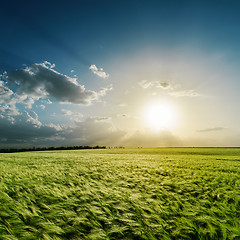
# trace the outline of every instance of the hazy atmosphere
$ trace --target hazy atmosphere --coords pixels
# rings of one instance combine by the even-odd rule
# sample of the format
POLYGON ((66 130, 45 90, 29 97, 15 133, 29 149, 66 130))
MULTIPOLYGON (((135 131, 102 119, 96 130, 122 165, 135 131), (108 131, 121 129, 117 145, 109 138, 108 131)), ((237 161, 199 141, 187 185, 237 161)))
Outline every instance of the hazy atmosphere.
POLYGON ((44 146, 96 145, 138 147, 189 146, 240 146, 240 115, 239 111, 240 93, 240 67, 240 17, 239 13, 240 2, 231 0, 187 1, 182 0, 176 1, 89 1, 85 0, 77 1, 2 1, 0 19, 1 24, 0 55, 0 148, 44 146))

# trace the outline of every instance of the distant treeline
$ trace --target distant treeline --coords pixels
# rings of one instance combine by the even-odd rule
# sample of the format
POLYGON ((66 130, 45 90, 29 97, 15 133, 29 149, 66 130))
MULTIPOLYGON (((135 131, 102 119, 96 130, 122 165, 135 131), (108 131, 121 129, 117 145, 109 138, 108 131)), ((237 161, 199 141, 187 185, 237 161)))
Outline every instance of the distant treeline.
POLYGON ((89 149, 106 149, 106 146, 100 146, 96 145, 98 146, 79 146, 61 147, 40 147, 24 148, 16 149, 18 148, 1 149, 0 148, 0 153, 7 153, 20 152, 37 151, 45 151, 62 150, 72 150, 89 149))

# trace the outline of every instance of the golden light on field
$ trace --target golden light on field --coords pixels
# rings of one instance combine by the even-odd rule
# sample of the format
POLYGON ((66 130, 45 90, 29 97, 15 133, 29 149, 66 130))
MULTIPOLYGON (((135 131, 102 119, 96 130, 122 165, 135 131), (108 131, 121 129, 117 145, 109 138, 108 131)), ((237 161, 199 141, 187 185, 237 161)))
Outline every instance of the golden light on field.
POLYGON ((146 109, 144 113, 144 117, 146 125, 153 130, 159 130, 169 128, 173 125, 175 118, 175 113, 171 105, 168 104, 163 102, 156 102, 154 103, 149 105, 146 109))

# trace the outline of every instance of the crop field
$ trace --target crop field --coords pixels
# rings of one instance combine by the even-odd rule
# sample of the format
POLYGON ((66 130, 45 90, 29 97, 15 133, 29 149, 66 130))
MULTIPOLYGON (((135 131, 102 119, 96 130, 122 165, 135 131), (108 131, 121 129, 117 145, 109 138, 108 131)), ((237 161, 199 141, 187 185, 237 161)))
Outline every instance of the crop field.
POLYGON ((106 149, 12 153, 0 153, 0 240, 30 239, 156 239, 240 239, 240 148, 161 148, 157 149, 106 149))

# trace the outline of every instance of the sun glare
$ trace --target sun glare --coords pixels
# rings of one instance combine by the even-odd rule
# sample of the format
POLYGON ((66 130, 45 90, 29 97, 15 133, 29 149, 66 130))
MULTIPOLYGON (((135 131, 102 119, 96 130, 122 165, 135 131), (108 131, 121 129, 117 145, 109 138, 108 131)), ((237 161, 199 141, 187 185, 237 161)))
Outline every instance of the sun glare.
POLYGON ((174 121, 174 113, 173 108, 169 105, 164 103, 159 102, 152 104, 145 110, 144 116, 147 126, 154 130, 159 130, 169 128, 171 127, 174 121))

